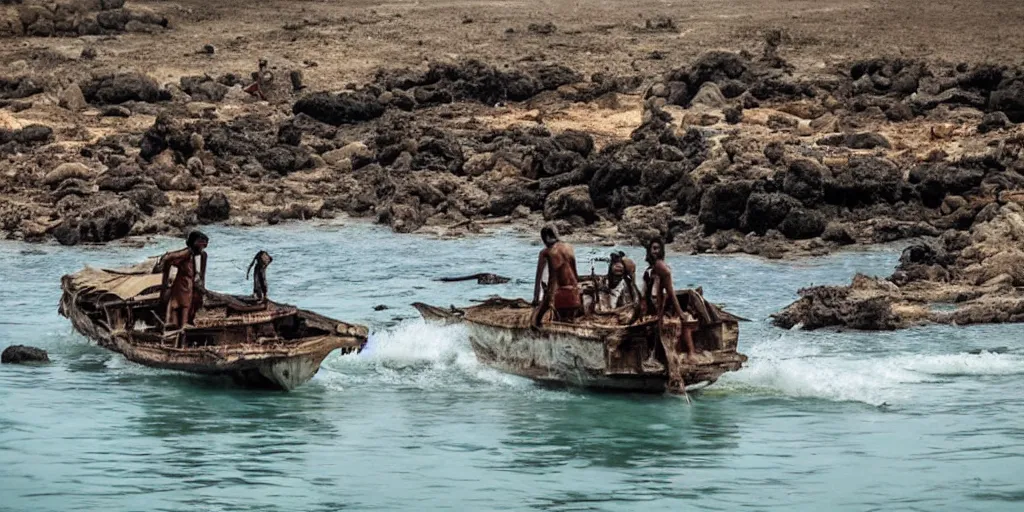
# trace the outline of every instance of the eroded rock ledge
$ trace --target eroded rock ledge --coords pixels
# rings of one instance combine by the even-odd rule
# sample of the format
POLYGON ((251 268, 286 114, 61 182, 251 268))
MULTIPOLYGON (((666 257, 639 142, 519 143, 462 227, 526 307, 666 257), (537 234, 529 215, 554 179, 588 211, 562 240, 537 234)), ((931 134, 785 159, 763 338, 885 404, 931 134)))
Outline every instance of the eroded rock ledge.
POLYGON ((11 199, 0 213, 0 229, 9 239, 42 240, 52 237, 65 244, 105 242, 132 235, 179 232, 198 222, 267 223, 345 214, 372 218, 400 232, 465 233, 495 220, 512 220, 529 226, 552 221, 564 232, 593 241, 642 241, 658 235, 694 252, 747 253, 770 257, 823 253, 844 245, 877 243, 970 230, 985 209, 1024 187, 1020 154, 1024 71, 1007 65, 948 65, 902 59, 872 59, 825 71, 796 70, 777 57, 714 51, 658 77, 583 75, 556 63, 530 62, 507 66, 471 61, 432 64, 422 69, 382 69, 371 82, 339 92, 305 92, 296 73, 282 73, 264 87, 269 102, 261 103, 242 91, 256 80, 243 74, 183 77, 176 84, 160 84, 139 72, 99 70, 71 85, 33 74, 0 79, 0 101, 18 101, 18 112, 0 119, 0 158, 6 159, 0 194, 11 199), (589 111, 636 116, 633 130, 611 135, 561 121, 589 111), (34 99, 44 91, 56 92, 70 124, 53 127, 19 117, 56 107, 34 99), (129 129, 93 136, 89 123, 109 116, 126 117, 129 129))
POLYGON ((819 286, 799 290, 800 299, 772 317, 775 325, 786 328, 801 327, 805 329, 832 327, 871 330, 888 330, 928 323, 966 325, 970 324, 1024 322, 1024 209, 1017 194, 1006 194, 997 202, 990 203, 978 216, 974 225, 966 232, 949 230, 937 238, 913 245, 904 250, 897 268, 890 277, 883 279, 857 275, 849 286, 819 286))

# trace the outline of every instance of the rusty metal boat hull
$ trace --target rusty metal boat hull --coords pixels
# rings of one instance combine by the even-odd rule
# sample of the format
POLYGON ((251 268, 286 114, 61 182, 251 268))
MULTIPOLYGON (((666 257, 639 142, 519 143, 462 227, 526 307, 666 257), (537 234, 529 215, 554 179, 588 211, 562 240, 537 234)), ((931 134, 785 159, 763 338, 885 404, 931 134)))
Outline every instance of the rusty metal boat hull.
POLYGON ((127 280, 155 280, 151 275, 87 269, 62 279, 63 292, 59 312, 68 318, 76 331, 93 340, 100 346, 123 355, 126 359, 149 367, 208 375, 228 376, 243 386, 269 389, 292 390, 310 380, 318 371, 323 360, 335 349, 345 353, 358 352, 365 344, 368 332, 367 327, 348 324, 291 306, 271 302, 255 307, 244 302, 247 298, 208 292, 194 325, 178 333, 164 333, 160 329, 143 325, 144 320, 151 320, 159 301, 148 282, 131 282, 127 280), (281 336, 287 327, 292 335, 281 336))
MULTIPOLYGON (((611 315, 583 320, 576 323, 548 322, 538 330, 529 326, 532 309, 507 301, 494 305, 485 304, 462 309, 460 315, 439 319, 447 323, 462 321, 466 327, 471 345, 479 361, 500 371, 525 377, 544 383, 599 389, 663 393, 669 380, 663 352, 657 357, 658 362, 651 365, 651 353, 658 354, 660 344, 657 327, 653 319, 623 326, 623 317, 611 315)), ((693 335, 699 353, 695 360, 685 365, 682 374, 685 386, 715 382, 723 373, 739 370, 748 357, 736 351, 738 336, 738 318, 721 311, 721 322, 700 327, 693 335)), ((424 318, 437 322, 436 314, 444 308, 434 308, 435 317, 424 318)))

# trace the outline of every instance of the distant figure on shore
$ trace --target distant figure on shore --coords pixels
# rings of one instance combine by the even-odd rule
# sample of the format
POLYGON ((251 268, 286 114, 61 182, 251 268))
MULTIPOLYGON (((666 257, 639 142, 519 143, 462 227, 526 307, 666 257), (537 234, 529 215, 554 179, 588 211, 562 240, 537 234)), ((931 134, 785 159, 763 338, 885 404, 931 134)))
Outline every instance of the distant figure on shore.
POLYGON ((268 288, 266 274, 267 267, 272 263, 273 259, 266 250, 260 250, 254 257, 247 270, 246 279, 248 279, 251 271, 255 270, 253 273, 253 295, 260 303, 268 301, 268 288))
POLYGON ((161 303, 166 304, 165 331, 174 325, 180 329, 194 322, 196 311, 202 306, 207 260, 206 250, 210 239, 200 231, 192 231, 188 236, 185 249, 169 252, 162 256, 160 262, 163 275, 161 293, 161 303), (173 283, 170 283, 170 273, 172 266, 177 269, 173 283))
POLYGON ((540 327, 544 316, 550 308, 554 308, 557 319, 561 321, 572 321, 582 312, 582 300, 574 251, 570 244, 560 241, 556 229, 552 226, 545 226, 541 231, 541 237, 546 247, 540 252, 537 266, 533 304, 535 308, 532 323, 534 327, 540 327), (548 281, 545 295, 541 301, 542 279, 545 267, 548 271, 548 281))

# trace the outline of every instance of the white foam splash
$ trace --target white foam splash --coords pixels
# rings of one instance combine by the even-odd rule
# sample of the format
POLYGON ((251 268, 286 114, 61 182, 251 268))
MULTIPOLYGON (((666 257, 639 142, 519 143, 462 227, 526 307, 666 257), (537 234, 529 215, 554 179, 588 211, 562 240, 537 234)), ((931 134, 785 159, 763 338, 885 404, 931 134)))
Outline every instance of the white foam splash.
POLYGON ((422 389, 453 388, 484 384, 522 389, 532 388, 532 384, 529 380, 500 372, 480 364, 471 349, 465 328, 459 325, 443 326, 427 323, 422 320, 412 320, 380 332, 372 333, 365 349, 361 353, 327 359, 324 365, 327 374, 323 382, 329 385, 381 384, 422 389))
POLYGON ((975 354, 962 353, 956 354, 923 356, 919 355, 899 357, 900 364, 904 367, 920 373, 939 376, 963 376, 1004 375, 1024 374, 1024 357, 1017 354, 982 352, 975 354))
POLYGON ((871 405, 894 404, 908 401, 921 389, 917 386, 934 383, 936 377, 1024 374, 1024 359, 1019 354, 971 353, 921 355, 893 354, 877 357, 852 358, 850 353, 825 354, 811 345, 784 338, 779 340, 757 343, 749 349, 750 360, 740 372, 726 374, 720 382, 723 386, 743 391, 758 391, 773 395, 800 398, 815 398, 843 402, 860 402, 871 405))
MULTIPOLYGON (((871 405, 908 403, 926 385, 957 376, 1005 375, 1024 374, 1024 354, 971 353, 921 355, 902 353, 852 354, 845 348, 822 339, 806 340, 787 335, 778 338, 754 343, 745 351, 751 358, 741 371, 726 374, 712 389, 795 398, 813 398, 838 402, 858 402, 871 405)), ((370 385, 396 389, 451 390, 477 390, 489 387, 529 391, 550 399, 579 399, 581 395, 552 392, 533 386, 529 380, 499 372, 478 362, 470 347, 466 329, 461 325, 442 326, 415 320, 372 334, 365 350, 360 354, 333 356, 326 361, 318 381, 333 389, 370 385)))

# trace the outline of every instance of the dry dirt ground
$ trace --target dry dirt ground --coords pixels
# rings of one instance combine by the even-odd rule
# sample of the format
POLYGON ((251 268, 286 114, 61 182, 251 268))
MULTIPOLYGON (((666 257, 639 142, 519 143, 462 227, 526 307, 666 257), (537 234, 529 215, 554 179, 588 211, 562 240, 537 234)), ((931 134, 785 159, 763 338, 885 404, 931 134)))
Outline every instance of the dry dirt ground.
POLYGON ((68 57, 77 57, 86 44, 97 48, 99 56, 91 65, 143 69, 159 81, 174 82, 182 75, 217 74, 253 69, 258 58, 267 58, 273 67, 306 67, 305 77, 312 89, 339 89, 349 82, 364 82, 378 66, 409 66, 436 59, 479 58, 494 62, 513 62, 524 59, 554 60, 585 73, 599 72, 657 74, 687 61, 708 49, 756 50, 766 29, 784 29, 790 38, 781 54, 799 69, 811 69, 865 57, 886 56, 922 57, 954 61, 1018 63, 1024 55, 1024 39, 1019 35, 1024 16, 1024 2, 1013 0, 859 1, 855 0, 609 1, 421 1, 399 2, 335 1, 131 1, 129 7, 149 7, 171 18, 173 30, 158 34, 126 34, 111 38, 16 38, 0 40, 0 64, 29 59, 45 48, 68 57), (661 17, 673 20, 674 30, 647 30, 645 24, 661 17), (543 35, 529 30, 530 24, 554 24, 555 32, 543 35), (206 43, 218 48, 214 57, 195 54, 206 43), (648 60, 650 52, 661 52, 663 60, 648 60))

